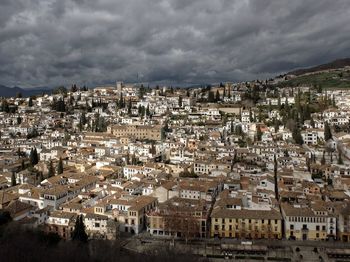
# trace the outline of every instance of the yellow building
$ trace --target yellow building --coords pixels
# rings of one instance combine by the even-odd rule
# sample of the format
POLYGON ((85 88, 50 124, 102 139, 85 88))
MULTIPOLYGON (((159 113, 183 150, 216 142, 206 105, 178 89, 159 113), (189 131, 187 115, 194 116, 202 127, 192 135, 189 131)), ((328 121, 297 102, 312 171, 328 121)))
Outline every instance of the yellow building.
POLYGON ((107 132, 112 134, 118 137, 133 137, 140 140, 145 139, 158 141, 162 139, 162 126, 158 125, 150 126, 152 125, 114 125, 107 128, 107 132))
POLYGON ((282 239, 282 217, 279 211, 274 209, 264 210, 257 210, 249 209, 245 207, 241 198, 232 198, 227 194, 221 194, 220 197, 215 204, 211 216, 211 225, 210 236, 213 237, 234 238, 251 239, 282 239))
POLYGON ((284 203, 281 205, 283 218, 284 218, 284 226, 285 236, 287 239, 306 240, 325 240, 331 238, 336 238, 336 218, 332 211, 332 207, 327 207, 327 203, 323 201, 317 201, 306 204, 294 204, 284 203))

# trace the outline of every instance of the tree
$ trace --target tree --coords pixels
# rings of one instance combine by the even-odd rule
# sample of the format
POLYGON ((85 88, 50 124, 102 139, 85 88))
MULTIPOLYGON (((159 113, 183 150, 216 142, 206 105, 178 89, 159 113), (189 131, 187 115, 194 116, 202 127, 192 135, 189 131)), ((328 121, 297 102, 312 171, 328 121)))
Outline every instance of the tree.
POLYGON ((44 180, 43 175, 43 173, 41 172, 39 172, 39 183, 43 181, 44 180))
POLYGON ((76 221, 74 229, 72 233, 72 240, 75 241, 86 243, 88 240, 88 236, 85 230, 85 226, 83 218, 83 215, 79 215, 76 219, 76 221))
POLYGON ((276 200, 279 200, 278 182, 278 164, 276 156, 276 154, 274 154, 274 176, 275 192, 275 196, 276 200))
POLYGON ((274 119, 274 128, 276 134, 279 130, 279 121, 276 119, 274 119))
POLYGON ((213 91, 209 91, 208 96, 208 102, 215 102, 215 96, 213 91))
POLYGON ((71 92, 74 92, 72 93, 77 92, 78 88, 77 88, 76 84, 73 84, 71 87, 71 92))
POLYGON ((296 127, 293 129, 292 136, 296 144, 302 145, 303 143, 303 139, 301 135, 300 129, 297 127, 296 127))
POLYGON ((125 104, 124 98, 123 97, 123 93, 120 93, 120 97, 118 102, 117 100, 117 105, 119 109, 124 108, 125 104))
POLYGON ((52 161, 50 161, 48 171, 48 178, 52 177, 53 175, 54 177, 54 173, 55 173, 52 161))
POLYGON ((10 110, 9 105, 6 99, 5 98, 2 102, 1 107, 1 111, 7 113, 9 113, 10 110))
POLYGON ((64 167, 63 169, 63 163, 62 158, 60 158, 57 166, 57 174, 62 174, 63 172, 64 167))
POLYGON ((66 107, 65 103, 64 98, 60 98, 57 102, 57 100, 53 100, 52 105, 52 109, 57 111, 60 112, 66 112, 66 107))
POLYGON ((324 135, 325 141, 327 141, 332 138, 332 135, 330 127, 328 123, 326 122, 325 121, 324 130, 324 135))
POLYGON ((325 151, 323 151, 322 159, 321 160, 321 164, 324 165, 326 164, 325 153, 325 151))
POLYGON ((235 135, 239 136, 243 135, 242 125, 236 125, 235 128, 235 135))
POLYGON ((31 149, 29 158, 30 160, 31 165, 33 166, 37 164, 38 164, 39 160, 38 159, 38 154, 36 148, 32 149, 31 149))
POLYGON ((33 106, 33 101, 31 96, 28 101, 28 106, 31 107, 33 106))
POLYGON ((338 156, 338 163, 339 165, 343 165, 342 155, 340 150, 339 149, 338 156))
POLYGON ((16 186, 17 182, 16 181, 16 177, 15 172, 12 172, 11 179, 11 186, 16 186))
POLYGON ((105 132, 107 128, 107 124, 104 117, 102 117, 98 114, 94 117, 96 117, 95 124, 95 126, 94 131, 97 132, 105 132))
POLYGON ((138 164, 137 163, 137 161, 135 153, 132 155, 131 162, 131 164, 134 165, 138 164))
POLYGON ((182 100, 183 102, 182 96, 179 96, 178 104, 180 108, 181 106, 182 108, 182 100))
POLYGON ((161 130, 161 139, 163 142, 166 138, 166 132, 165 127, 162 127, 161 130))
POLYGON ((216 96, 215 101, 217 102, 221 100, 219 90, 216 91, 216 96))
POLYGON ((257 126, 256 137, 257 137, 257 141, 261 141, 262 137, 262 132, 260 126, 257 126))
POLYGON ((130 98, 128 101, 128 115, 131 116, 132 112, 132 103, 130 98))
POLYGON ((143 85, 142 83, 139 89, 139 96, 142 100, 146 91, 144 86, 143 85))
POLYGON ((57 88, 53 90, 53 94, 58 94, 65 95, 67 94, 67 90, 64 86, 61 86, 57 87, 57 88))

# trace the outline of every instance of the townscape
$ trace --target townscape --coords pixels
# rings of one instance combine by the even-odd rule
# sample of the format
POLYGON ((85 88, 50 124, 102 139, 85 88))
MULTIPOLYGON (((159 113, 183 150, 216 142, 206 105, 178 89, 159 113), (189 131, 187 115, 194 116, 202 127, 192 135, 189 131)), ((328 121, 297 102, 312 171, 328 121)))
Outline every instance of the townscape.
MULTIPOLYGON (((286 75, 267 80, 236 83, 223 83, 185 88, 166 86, 151 87, 141 84, 125 84, 119 81, 115 85, 90 88, 74 86, 56 88, 53 93, 24 98, 20 93, 15 97, 1 99, 0 110, 0 200, 1 216, 9 218, 24 227, 37 228, 47 233, 54 233, 66 240, 77 238, 77 227, 83 226, 88 239, 116 239, 126 235, 144 235, 155 238, 191 240, 212 238, 248 240, 269 239, 349 242, 350 238, 350 133, 350 91, 346 89, 325 89, 318 86, 288 86, 287 80, 296 76, 286 75)), ((340 75, 349 72, 349 67, 336 70, 340 75)))

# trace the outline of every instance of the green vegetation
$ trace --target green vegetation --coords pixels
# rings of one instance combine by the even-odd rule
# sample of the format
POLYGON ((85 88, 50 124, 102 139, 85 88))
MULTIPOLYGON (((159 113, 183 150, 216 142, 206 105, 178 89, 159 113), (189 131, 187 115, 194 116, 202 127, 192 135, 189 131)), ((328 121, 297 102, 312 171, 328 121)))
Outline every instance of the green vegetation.
POLYGON ((350 71, 342 71, 338 71, 328 72, 323 72, 307 75, 302 75, 279 84, 280 87, 290 86, 294 87, 301 86, 312 86, 316 88, 329 89, 337 89, 350 88, 350 71))
POLYGON ((58 163, 57 170, 57 174, 62 174, 63 172, 64 171, 62 158, 60 158, 58 163))
POLYGON ((79 215, 76 220, 76 224, 75 225, 74 230, 72 233, 72 239, 75 241, 79 241, 85 243, 88 241, 88 236, 85 230, 85 226, 84 222, 83 217, 82 215, 79 215))

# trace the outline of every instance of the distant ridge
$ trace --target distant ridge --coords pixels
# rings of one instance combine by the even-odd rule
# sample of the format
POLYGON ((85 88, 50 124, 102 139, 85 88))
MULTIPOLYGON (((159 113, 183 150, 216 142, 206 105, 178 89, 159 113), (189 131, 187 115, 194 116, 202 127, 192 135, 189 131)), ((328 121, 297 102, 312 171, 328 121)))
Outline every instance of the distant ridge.
POLYGON ((343 59, 339 59, 332 62, 320 65, 313 67, 302 69, 300 69, 287 73, 287 75, 295 75, 297 76, 302 75, 307 73, 311 73, 324 70, 328 70, 332 69, 343 68, 347 66, 350 66, 350 58, 345 58, 343 59))
POLYGON ((34 95, 38 95, 44 93, 51 93, 51 90, 47 88, 42 87, 36 88, 26 89, 18 87, 9 87, 1 85, 0 86, 0 97, 14 97, 19 93, 21 93, 23 97, 29 97, 34 95))

